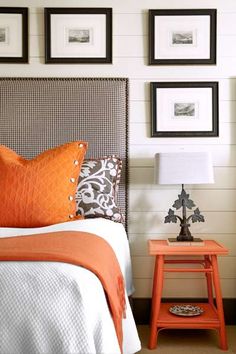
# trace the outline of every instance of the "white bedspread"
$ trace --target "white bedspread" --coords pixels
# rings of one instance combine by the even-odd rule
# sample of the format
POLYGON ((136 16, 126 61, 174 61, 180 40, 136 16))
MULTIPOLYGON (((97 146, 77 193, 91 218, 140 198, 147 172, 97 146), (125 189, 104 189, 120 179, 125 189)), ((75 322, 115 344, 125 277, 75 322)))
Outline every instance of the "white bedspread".
MULTIPOLYGON (((0 354, 103 354, 113 354, 120 353, 119 347, 112 319, 107 304, 104 292, 99 280, 94 274, 84 268, 69 264, 56 262, 0 262, 0 354)), ((91 232, 103 237, 112 247, 116 254, 124 276, 128 295, 132 293, 133 289, 129 248, 126 234, 122 225, 105 219, 91 219, 87 220, 69 222, 36 229, 24 229, 0 228, 0 237, 7 237, 64 230, 74 230, 91 232)), ((124 354, 131 354, 140 350, 140 343, 130 306, 127 299, 127 317, 123 321, 123 333, 124 337, 123 348, 124 354)))

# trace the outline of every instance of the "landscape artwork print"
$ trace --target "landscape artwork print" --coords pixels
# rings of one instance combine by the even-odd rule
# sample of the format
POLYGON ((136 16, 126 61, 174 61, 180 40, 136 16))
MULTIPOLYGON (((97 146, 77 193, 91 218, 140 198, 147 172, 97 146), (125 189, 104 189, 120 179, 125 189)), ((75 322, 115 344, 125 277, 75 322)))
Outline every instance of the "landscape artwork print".
POLYGON ((178 45, 183 45, 185 46, 194 45, 196 41, 196 33, 195 35, 194 31, 172 31, 171 34, 171 45, 174 46, 178 45))
POLYGON ((68 29, 68 41, 71 45, 71 43, 77 44, 90 43, 92 42, 92 29, 88 28, 82 28, 84 29, 79 28, 75 28, 73 29, 68 29))
POLYGON ((1 28, 0 29, 0 43, 2 44, 7 42, 7 29, 3 27, 1 28))
POLYGON ((196 118, 196 104, 193 102, 175 102, 173 111, 174 111, 173 117, 176 118, 196 118))

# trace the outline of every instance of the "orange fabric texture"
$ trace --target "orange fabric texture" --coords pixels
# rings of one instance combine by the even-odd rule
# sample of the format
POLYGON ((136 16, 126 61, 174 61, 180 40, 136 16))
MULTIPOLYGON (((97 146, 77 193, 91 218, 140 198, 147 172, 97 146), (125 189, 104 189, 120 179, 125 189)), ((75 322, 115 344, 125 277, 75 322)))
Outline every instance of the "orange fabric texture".
POLYGON ((125 303, 124 280, 117 259, 113 250, 109 244, 102 238, 91 233, 74 231, 61 231, 59 232, 47 233, 43 234, 5 238, 0 239, 0 261, 46 261, 65 262, 85 267, 94 273, 100 280, 106 293, 117 336, 122 353, 122 320, 125 310, 125 303))
POLYGON ((79 173, 87 147, 87 142, 80 141, 65 144, 55 148, 46 151, 31 160, 26 160, 10 149, 0 144, 0 227, 40 227, 75 219, 78 219, 75 214, 76 210, 75 197, 74 199, 79 173))

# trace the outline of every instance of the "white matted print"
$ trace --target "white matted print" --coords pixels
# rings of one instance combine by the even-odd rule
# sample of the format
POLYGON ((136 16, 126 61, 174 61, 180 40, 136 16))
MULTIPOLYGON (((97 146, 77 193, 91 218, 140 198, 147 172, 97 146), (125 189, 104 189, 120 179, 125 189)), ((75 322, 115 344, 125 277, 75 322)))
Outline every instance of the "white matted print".
POLYGON ((209 131, 212 127, 212 111, 211 96, 212 92, 211 88, 169 88, 168 90, 159 88, 156 93, 156 108, 157 106, 156 114, 158 118, 156 124, 157 130, 166 132, 173 131, 209 131))
POLYGON ((106 58, 106 19, 105 15, 95 15, 97 16, 82 14, 84 15, 52 15, 51 20, 51 56, 54 58, 64 58, 71 57, 78 58, 88 57, 106 58))
POLYGON ((45 26, 46 40, 45 44, 46 48, 46 63, 56 62, 61 63, 73 63, 111 62, 112 56, 111 39, 112 41, 111 27, 112 21, 111 17, 112 13, 110 9, 94 8, 96 9, 76 8, 47 8, 45 11, 45 26))
POLYGON ((176 47, 184 47, 184 48, 188 47, 188 48, 197 46, 197 38, 198 34, 197 30, 191 30, 189 29, 185 30, 179 29, 173 30, 173 29, 169 31, 169 46, 176 47))
POLYGON ((187 121, 188 121, 191 119, 195 119, 195 120, 199 118, 199 111, 198 106, 199 108, 199 103, 198 101, 190 100, 188 101, 187 99, 179 100, 177 99, 171 103, 172 105, 172 117, 175 119, 179 119, 177 120, 183 119, 187 121))
POLYGON ((152 119, 152 137, 158 136, 161 137, 182 137, 189 136, 193 137, 198 136, 218 136, 218 82, 175 82, 173 83, 165 82, 160 83, 151 83, 151 97, 152 119))
MULTIPOLYGON (((1 27, 0 28, 0 46, 5 46, 9 45, 9 27, 7 26, 3 26, 1 27)), ((0 21, 1 19, 1 14, 0 16, 0 21)))
POLYGON ((4 8, 0 8, 0 62, 28 62, 28 8, 4 8))
POLYGON ((76 44, 74 45, 82 44, 84 45, 89 44, 93 44, 93 28, 89 28, 85 26, 86 27, 81 27, 81 28, 77 26, 78 27, 73 28, 70 27, 66 28, 65 35, 65 42, 69 45, 71 45, 76 44))
POLYGON ((166 65, 203 64, 216 64, 216 9, 181 10, 149 10, 149 65, 166 65))
POLYGON ((162 16, 163 17, 156 16, 155 19, 155 59, 210 59, 210 45, 209 41, 210 35, 210 20, 209 16, 192 16, 187 21, 186 16, 162 16))

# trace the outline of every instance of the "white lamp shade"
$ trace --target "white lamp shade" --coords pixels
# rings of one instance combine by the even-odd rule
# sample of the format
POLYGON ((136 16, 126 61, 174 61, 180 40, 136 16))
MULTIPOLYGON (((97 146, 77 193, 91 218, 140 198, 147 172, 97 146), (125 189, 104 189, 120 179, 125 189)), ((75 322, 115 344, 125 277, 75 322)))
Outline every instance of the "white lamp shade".
POLYGON ((207 152, 182 152, 178 153, 159 153, 155 155, 155 182, 159 184, 203 184, 214 183, 213 168, 211 154, 207 152))

